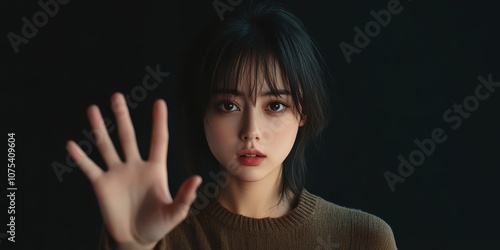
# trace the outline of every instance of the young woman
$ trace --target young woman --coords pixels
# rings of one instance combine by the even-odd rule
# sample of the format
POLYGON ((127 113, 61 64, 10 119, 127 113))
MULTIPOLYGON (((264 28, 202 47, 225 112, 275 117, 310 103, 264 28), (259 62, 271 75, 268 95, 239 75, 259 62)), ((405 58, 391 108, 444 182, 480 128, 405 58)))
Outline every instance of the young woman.
POLYGON ((225 19, 210 39, 191 84, 183 84, 183 109, 186 149, 186 165, 196 173, 183 183, 174 200, 169 192, 166 169, 168 137, 166 102, 157 99, 153 108, 153 128, 149 158, 143 161, 139 153, 133 127, 124 98, 117 92, 111 98, 125 159, 120 159, 108 135, 98 107, 93 104, 88 110, 89 119, 96 135, 99 149, 107 166, 107 172, 100 169, 72 140, 67 143, 67 150, 93 185, 106 227, 101 248, 107 249, 397 249, 391 228, 380 218, 362 211, 338 206, 304 190, 305 148, 309 141, 318 136, 327 123, 328 105, 322 60, 301 22, 292 14, 274 3, 267 2, 256 5, 241 6, 225 19), (202 184, 201 175, 208 172, 218 180, 202 184))

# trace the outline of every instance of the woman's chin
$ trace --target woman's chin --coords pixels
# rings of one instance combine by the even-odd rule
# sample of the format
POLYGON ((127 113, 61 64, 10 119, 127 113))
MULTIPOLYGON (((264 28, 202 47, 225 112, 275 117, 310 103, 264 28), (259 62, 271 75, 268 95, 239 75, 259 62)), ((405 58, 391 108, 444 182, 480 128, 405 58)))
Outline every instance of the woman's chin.
POLYGON ((272 170, 264 168, 255 167, 241 166, 238 174, 233 176, 233 178, 237 179, 238 181, 247 182, 256 182, 261 181, 268 178, 275 178, 271 176, 272 170))

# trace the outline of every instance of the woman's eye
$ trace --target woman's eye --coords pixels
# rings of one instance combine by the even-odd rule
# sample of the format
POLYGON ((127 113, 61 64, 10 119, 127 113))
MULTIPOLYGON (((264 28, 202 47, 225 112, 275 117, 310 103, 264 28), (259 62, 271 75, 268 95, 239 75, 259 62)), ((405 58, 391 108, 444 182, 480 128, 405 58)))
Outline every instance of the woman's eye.
POLYGON ((284 110, 287 106, 284 104, 280 102, 271 102, 269 105, 269 110, 273 111, 274 112, 280 112, 284 110))
POLYGON ((234 103, 226 101, 221 103, 220 103, 218 107, 219 107, 220 110, 227 112, 231 111, 235 111, 239 110, 237 106, 234 103))

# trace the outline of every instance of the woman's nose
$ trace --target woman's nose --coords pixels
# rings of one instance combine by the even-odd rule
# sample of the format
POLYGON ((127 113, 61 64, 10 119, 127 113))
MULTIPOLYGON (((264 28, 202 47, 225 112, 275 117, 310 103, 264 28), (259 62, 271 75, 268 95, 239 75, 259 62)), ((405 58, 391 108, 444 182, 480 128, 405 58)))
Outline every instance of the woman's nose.
POLYGON ((242 117, 242 122, 241 120, 242 125, 240 135, 240 137, 243 141, 260 140, 261 134, 260 135, 259 122, 260 118, 256 111, 253 109, 247 109, 244 113, 242 117))

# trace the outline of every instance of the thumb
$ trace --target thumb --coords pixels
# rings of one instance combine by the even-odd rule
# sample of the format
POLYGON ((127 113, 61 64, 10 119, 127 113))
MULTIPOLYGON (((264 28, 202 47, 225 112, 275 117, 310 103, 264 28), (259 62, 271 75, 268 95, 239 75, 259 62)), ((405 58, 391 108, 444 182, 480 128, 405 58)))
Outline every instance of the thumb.
POLYGON ((198 187, 201 183, 203 178, 197 175, 191 177, 184 181, 179 190, 173 202, 168 207, 166 211, 174 224, 178 224, 188 216, 189 210, 191 205, 196 198, 196 191, 198 187))

